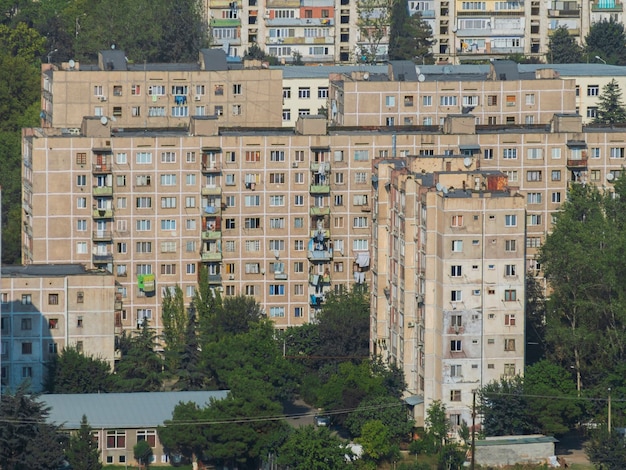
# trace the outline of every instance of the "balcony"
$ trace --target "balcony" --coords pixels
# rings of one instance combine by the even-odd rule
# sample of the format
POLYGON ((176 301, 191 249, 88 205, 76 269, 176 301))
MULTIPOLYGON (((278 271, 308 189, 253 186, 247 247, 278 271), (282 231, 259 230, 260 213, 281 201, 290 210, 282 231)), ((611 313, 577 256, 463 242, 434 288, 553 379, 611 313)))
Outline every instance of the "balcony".
POLYGON ((328 172, 332 169, 331 168, 330 162, 311 162, 310 166, 310 170, 314 172, 319 172, 320 170, 320 165, 324 165, 323 170, 323 172, 328 172))
POLYGON ((105 254, 94 254, 92 255, 92 259, 94 264, 105 264, 113 262, 113 254, 111 253, 107 253, 105 254))
POLYGON ((310 209, 310 215, 313 216, 321 216, 330 215, 330 207, 323 207, 311 206, 310 209))
POLYGON ((204 207, 204 214, 208 214, 216 216, 221 214, 222 209, 221 205, 208 205, 204 207))
POLYGON ((308 259, 314 262, 329 261, 333 259, 333 254, 332 250, 308 250, 308 259))
POLYGON ((591 11, 600 13, 605 12, 623 12, 623 4, 618 0, 597 0, 591 3, 591 11))
POLYGON ((312 294, 311 296, 310 294, 310 306, 316 308, 317 308, 321 307, 324 301, 324 297, 325 296, 321 295, 312 294))
POLYGON ((310 235, 311 238, 315 238, 321 233, 319 232, 323 233, 324 238, 326 239, 330 238, 331 233, 329 229, 322 229, 320 230, 311 230, 310 235))
POLYGON ((326 274, 322 275, 311 274, 309 277, 309 283, 312 285, 316 286, 322 284, 327 284, 331 283, 331 278, 330 274, 326 274))
POLYGON ((113 194, 113 187, 111 186, 93 186, 92 190, 92 194, 93 196, 104 197, 111 197, 113 194))
POLYGON ((222 278, 221 274, 208 274, 208 283, 211 284, 221 284, 222 282, 222 278))
POLYGON ((201 190, 201 195, 206 196, 217 196, 221 195, 222 191, 222 188, 218 186, 214 187, 202 187, 201 190))
POLYGON ((93 212, 93 218, 96 219, 109 219, 113 217, 113 211, 112 207, 107 209, 94 209, 93 212))
POLYGON ((114 310, 119 311, 123 309, 123 301, 120 299, 116 299, 114 302, 114 310))
POLYGON ((202 251, 201 254, 201 260, 207 262, 214 261, 219 263, 222 259, 222 253, 220 252, 208 251, 202 251))
POLYGON ((221 231, 217 230, 207 230, 202 232, 202 240, 213 240, 220 239, 222 235, 221 231))
POLYGON ((112 232, 110 231, 105 231, 99 230, 101 231, 94 231, 92 234, 92 240, 95 242, 108 242, 112 241, 112 232))
POLYGON ((567 162, 567 168, 574 169, 580 169, 587 168, 588 164, 588 159, 586 158, 583 158, 579 159, 568 159, 567 162))
POLYGON ((202 173, 219 173, 222 171, 221 164, 220 162, 203 162, 202 165, 202 173))
POLYGON ((315 185, 311 185, 310 188, 310 193, 313 194, 329 194, 330 192, 330 185, 323 184, 321 185, 317 184, 315 185))
POLYGON ((108 174, 112 173, 112 167, 110 164, 102 163, 100 164, 93 164, 92 167, 92 173, 95 174, 108 174))
POLYGON ((274 279, 277 280, 288 280, 288 276, 286 273, 278 272, 276 273, 274 273, 274 279))

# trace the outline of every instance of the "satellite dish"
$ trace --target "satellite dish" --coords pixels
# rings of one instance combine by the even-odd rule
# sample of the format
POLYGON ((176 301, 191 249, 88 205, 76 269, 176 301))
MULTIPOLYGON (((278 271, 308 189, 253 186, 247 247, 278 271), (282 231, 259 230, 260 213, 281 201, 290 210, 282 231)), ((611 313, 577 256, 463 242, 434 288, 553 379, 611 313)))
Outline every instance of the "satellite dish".
POLYGON ((442 191, 444 195, 448 194, 448 188, 444 186, 442 190, 442 191))
POLYGON ((464 166, 467 168, 471 167, 472 163, 472 159, 469 157, 465 157, 463 161, 464 166))
POLYGON ((68 63, 68 64, 70 68, 70 69, 74 69, 75 67, 75 61, 72 59, 70 59, 68 63))
POLYGON ((436 185, 436 189, 437 191, 441 191, 444 187, 441 183, 437 183, 436 185))
POLYGON ((420 73, 418 76, 418 81, 420 82, 424 82, 425 80, 425 75, 420 73))
POLYGON ((420 68, 417 66, 415 66, 416 75, 417 74, 419 75, 421 72, 420 68))
POLYGON ((613 181, 615 177, 613 173, 609 173, 606 175, 606 179, 609 181, 613 181))
POLYGON ((369 76, 369 72, 365 72, 363 75, 363 79, 367 81, 368 79, 369 81, 370 74, 369 76))
POLYGON ((108 122, 108 118, 106 116, 102 116, 100 119, 100 121, 102 125, 106 125, 108 122))

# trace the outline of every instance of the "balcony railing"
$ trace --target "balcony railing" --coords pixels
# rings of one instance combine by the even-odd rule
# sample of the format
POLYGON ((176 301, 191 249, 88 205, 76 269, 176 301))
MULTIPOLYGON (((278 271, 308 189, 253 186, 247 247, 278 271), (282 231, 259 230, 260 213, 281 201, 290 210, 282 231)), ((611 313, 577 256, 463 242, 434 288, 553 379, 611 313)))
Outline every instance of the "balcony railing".
POLYGON ((112 218, 113 216, 113 209, 94 209, 93 212, 93 218, 96 219, 105 219, 112 218))
POLYGON ((217 230, 207 230, 202 232, 202 239, 205 240, 211 240, 220 239, 222 235, 221 231, 217 230))
POLYGON ((95 241, 111 241, 112 239, 112 232, 110 231, 94 231, 92 234, 92 240, 95 241))
POLYGON ((94 263, 97 264, 109 263, 113 261, 113 255, 112 253, 108 253, 106 254, 93 254, 92 257, 94 263))
POLYGON ((620 1, 616 0, 597 0, 592 3, 591 8, 592 12, 623 12, 623 5, 620 1))
POLYGON ((204 261, 221 261, 222 259, 222 252, 204 251, 202 252, 201 253, 201 260, 204 261))
POLYGON ((587 158, 583 158, 581 159, 568 159, 567 162, 567 167, 570 168, 586 168, 588 165, 588 160, 587 158))
POLYGON ((221 195, 222 191, 222 188, 218 186, 214 187, 202 187, 201 190, 201 194, 204 195, 208 196, 213 195, 221 195))
POLYGON ((310 209, 310 215, 313 216, 318 216, 329 215, 330 213, 330 207, 323 207, 311 206, 310 209))
POLYGON ((332 250, 309 250, 308 253, 308 259, 311 261, 328 261, 332 260, 333 256, 333 254, 332 250))
POLYGON ((92 188, 92 192, 93 196, 98 196, 102 197, 111 196, 113 195, 113 187, 111 186, 95 186, 92 188))
POLYGON ((310 186, 310 193, 313 194, 329 194, 330 192, 330 185, 322 185, 316 184, 310 186))
POLYGON ((221 163, 219 162, 209 162, 205 163, 202 163, 202 172, 205 173, 217 173, 221 172, 221 163))
POLYGON ((92 167, 92 173, 95 174, 107 174, 112 173, 112 166, 109 164, 103 163, 101 164, 93 164, 92 167))
POLYGON ((317 230, 311 230, 310 233, 310 237, 313 238, 317 237, 320 232, 322 232, 325 239, 331 238, 330 237, 331 233, 329 229, 325 229, 319 230, 315 229, 317 230))
POLYGON ((208 274, 208 283, 211 284, 218 284, 222 283, 222 278, 221 274, 208 274))

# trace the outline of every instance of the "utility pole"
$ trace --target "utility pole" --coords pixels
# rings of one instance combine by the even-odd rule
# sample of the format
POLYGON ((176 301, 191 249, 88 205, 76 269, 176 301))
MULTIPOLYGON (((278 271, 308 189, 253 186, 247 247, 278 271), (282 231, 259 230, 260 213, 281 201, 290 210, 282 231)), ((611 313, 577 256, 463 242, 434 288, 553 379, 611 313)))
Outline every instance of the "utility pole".
POLYGON ((609 386, 608 391, 608 427, 609 435, 611 432, 611 389, 609 386))
POLYGON ((472 423, 471 446, 471 470, 475 470, 475 437, 476 415, 476 392, 474 389, 473 394, 472 417, 472 423))

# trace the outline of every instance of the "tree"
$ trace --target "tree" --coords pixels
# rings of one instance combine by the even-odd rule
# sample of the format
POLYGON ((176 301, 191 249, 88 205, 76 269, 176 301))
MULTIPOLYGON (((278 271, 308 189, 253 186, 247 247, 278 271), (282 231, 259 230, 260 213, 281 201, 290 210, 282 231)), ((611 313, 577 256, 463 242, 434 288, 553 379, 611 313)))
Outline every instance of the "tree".
POLYGON ((204 265, 199 268, 198 279, 198 287, 195 292, 193 301, 192 303, 198 328, 199 340, 202 345, 209 341, 219 339, 219 334, 214 329, 215 319, 222 307, 222 300, 219 292, 211 288, 208 279, 208 268, 204 265))
POLYGON ((64 436, 57 426, 46 423, 50 412, 36 396, 27 391, 29 384, 23 384, 16 390, 15 394, 3 393, 0 399, 0 467, 4 470, 58 470, 64 462, 64 436))
POLYGON ((85 355, 72 346, 68 346, 62 350, 60 354, 51 361, 48 366, 45 388, 48 393, 93 393, 108 392, 112 390, 112 377, 109 363, 102 359, 85 355))
POLYGON ((216 311, 214 329, 222 334, 232 334, 247 333, 253 324, 258 323, 265 317, 263 310, 259 304, 253 297, 241 295, 226 297, 223 302, 222 308, 216 311))
POLYGON ((529 410, 529 403, 524 394, 523 382, 520 376, 503 377, 498 381, 492 382, 480 388, 478 395, 478 412, 483 415, 483 428, 486 436, 518 435, 536 432, 536 428, 529 410))
POLYGON ((359 0, 357 4, 357 25, 360 36, 356 52, 359 62, 374 63, 382 59, 381 44, 388 35, 391 8, 390 4, 390 0, 359 0))
POLYGON ((620 65, 626 64, 626 51, 624 47, 626 43, 626 34, 623 24, 611 18, 609 21, 603 20, 592 24, 585 39, 586 46, 585 51, 588 57, 600 57, 609 64, 620 65))
POLYGON ((435 451, 439 453, 448 440, 448 435, 450 431, 450 422, 446 415, 446 407, 441 401, 436 400, 431 403, 426 412, 425 426, 428 439, 433 442, 435 451))
POLYGON ((623 436, 619 434, 614 430, 609 432, 606 428, 594 432, 591 438, 587 444, 585 450, 589 459, 598 469, 605 470, 620 470, 624 468, 624 462, 626 462, 626 442, 623 436))
POLYGON ((622 100, 622 92, 616 80, 614 78, 604 86, 598 100, 598 106, 597 115, 592 122, 602 124, 613 124, 626 122, 626 108, 622 100))
POLYGON ((163 329, 162 336, 164 343, 164 357, 166 370, 173 371, 178 368, 181 354, 185 346, 186 337, 186 333, 189 321, 189 315, 185 307, 184 300, 184 295, 180 286, 176 285, 173 294, 169 289, 165 289, 165 293, 162 305, 162 325, 163 329))
POLYGON ((322 357, 325 363, 339 362, 343 360, 353 360, 356 364, 369 356, 369 328, 370 314, 369 295, 354 288, 350 291, 338 294, 333 293, 329 294, 317 318, 320 343, 318 355, 322 357))
POLYGON ((348 466, 344 456, 351 454, 337 435, 331 433, 327 427, 317 428, 309 425, 294 429, 288 436, 286 442, 278 449, 278 463, 294 470, 329 470, 342 469, 348 466))
POLYGON ((100 455, 97 440, 94 439, 91 428, 85 415, 83 415, 79 430, 74 433, 70 436, 67 451, 67 458, 72 470, 99 470, 103 467, 99 459, 100 455))
POLYGON ((608 372, 626 359, 626 288, 620 280, 626 273, 624 268, 626 243, 623 233, 626 228, 625 212, 626 183, 620 179, 614 185, 617 198, 601 194, 594 185, 571 184, 568 194, 568 200, 562 205, 552 232, 546 239, 540 251, 540 260, 546 277, 552 290, 547 306, 545 331, 549 359, 580 377, 580 387, 592 388, 603 381, 608 372))
POLYGON ((140 440, 133 448, 133 454, 135 459, 143 468, 148 469, 150 463, 153 456, 153 451, 149 443, 145 440, 140 440))
POLYGON ((362 428, 361 437, 356 441, 362 445, 364 454, 376 462, 386 459, 390 455, 392 450, 390 433, 388 427, 379 420, 373 420, 366 422, 362 428))
POLYGON ((200 347, 198 335, 196 329, 195 313, 190 313, 188 319, 185 335, 185 341, 179 357, 177 373, 178 379, 176 386, 179 390, 199 390, 203 389, 208 381, 208 378, 202 368, 200 347))
POLYGON ((526 368, 523 380, 523 389, 528 398, 529 407, 528 411, 541 433, 551 435, 561 435, 574 428, 582 416, 583 412, 582 402, 576 400, 577 395, 576 384, 572 379, 571 372, 546 360, 543 360, 526 368))
POLYGON ((155 350, 156 341, 156 336, 153 330, 149 327, 147 319, 145 319, 139 333, 129 338, 128 345, 128 349, 122 353, 122 357, 116 365, 115 372, 115 384, 118 390, 126 392, 155 391, 161 390, 162 386, 163 361, 155 350))
POLYGON ((573 36, 570 35, 568 29, 562 25, 552 33, 549 41, 547 58, 549 62, 554 64, 577 63, 583 62, 582 49, 576 42, 573 36))
POLYGON ((422 63, 433 63, 432 48, 434 41, 432 38, 432 29, 422 18, 419 12, 409 15, 407 3, 400 0, 392 0, 391 18, 389 40, 389 60, 406 60, 415 61, 420 58, 422 63))
POLYGON ((356 437, 361 436, 362 430, 367 423, 371 421, 379 421, 386 426, 389 434, 389 439, 394 442, 404 441, 408 440, 414 425, 414 422, 408 418, 407 410, 403 402, 396 397, 395 396, 368 396, 362 401, 354 412, 350 413, 346 421, 346 425, 352 436, 356 437))
POLYGON ((544 294, 544 290, 538 280, 533 273, 527 271, 525 283, 525 315, 526 319, 525 323, 527 348, 526 349, 526 364, 530 365, 544 358, 546 351, 546 345, 544 340, 545 334, 545 315, 546 303, 544 294))

